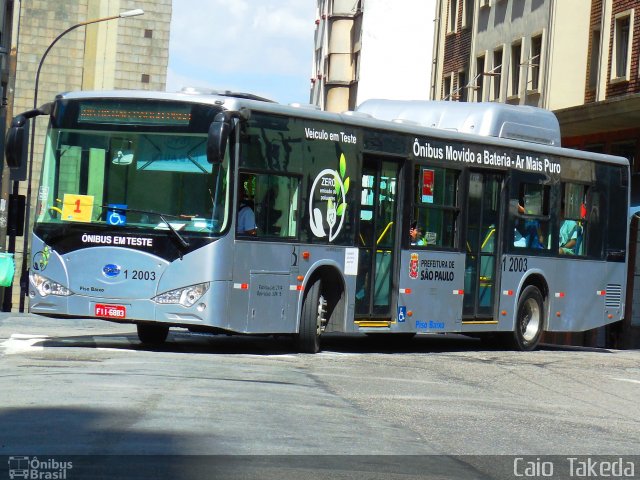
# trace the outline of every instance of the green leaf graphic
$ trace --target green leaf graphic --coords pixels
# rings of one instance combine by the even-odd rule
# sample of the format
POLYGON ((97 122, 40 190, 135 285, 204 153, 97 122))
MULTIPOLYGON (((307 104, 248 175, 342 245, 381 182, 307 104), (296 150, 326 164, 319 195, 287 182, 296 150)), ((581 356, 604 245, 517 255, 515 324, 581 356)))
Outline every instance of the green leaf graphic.
POLYGON ((334 173, 334 187, 336 195, 340 196, 341 186, 341 181, 337 174, 338 173, 334 173))
POLYGON ((346 210, 347 204, 345 203, 341 203, 337 210, 337 214, 338 216, 342 216, 343 215, 345 210, 346 210))
POLYGON ((344 178, 346 171, 346 159, 344 153, 342 153, 340 157, 340 167, 339 165, 340 171, 340 177, 343 178, 344 178))
POLYGON ((350 184, 350 179, 348 176, 344 181, 344 194, 346 195, 349 190, 350 184))

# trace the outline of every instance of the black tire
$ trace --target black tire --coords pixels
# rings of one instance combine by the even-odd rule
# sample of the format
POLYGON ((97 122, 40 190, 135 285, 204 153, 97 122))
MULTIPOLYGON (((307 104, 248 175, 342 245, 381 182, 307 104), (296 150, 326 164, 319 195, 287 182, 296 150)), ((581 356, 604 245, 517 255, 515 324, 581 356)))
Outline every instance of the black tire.
POLYGON ((316 279, 307 291, 303 301, 302 309, 299 326, 299 331, 295 338, 296 347, 299 352, 306 353, 316 353, 320 351, 320 336, 322 325, 325 321, 326 309, 326 302, 321 292, 322 284, 321 279, 316 279))
POLYGON ((513 336, 513 345, 515 349, 523 351, 531 351, 537 348, 544 329, 545 318, 544 309, 544 301, 542 295, 536 286, 528 285, 519 297, 518 304, 516 321, 513 336))
POLYGON ((139 339, 143 344, 157 346, 162 345, 166 341, 170 327, 161 324, 143 323, 137 323, 137 332, 139 339))

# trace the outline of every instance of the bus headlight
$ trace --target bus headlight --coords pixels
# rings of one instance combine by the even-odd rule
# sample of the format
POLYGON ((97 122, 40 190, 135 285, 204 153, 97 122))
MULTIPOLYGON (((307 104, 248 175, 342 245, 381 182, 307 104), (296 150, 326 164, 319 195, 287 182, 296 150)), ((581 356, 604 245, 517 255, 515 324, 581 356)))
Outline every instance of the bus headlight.
POLYGON ((49 295, 62 296, 68 296, 72 294, 70 290, 64 286, 41 275, 31 272, 30 275, 30 280, 32 284, 37 290, 41 297, 45 297, 49 295))
POLYGON ((193 285, 186 287, 169 291, 161 294, 153 298, 156 303, 163 304, 179 304, 186 307, 190 307, 196 303, 208 290, 210 285, 209 282, 193 285))

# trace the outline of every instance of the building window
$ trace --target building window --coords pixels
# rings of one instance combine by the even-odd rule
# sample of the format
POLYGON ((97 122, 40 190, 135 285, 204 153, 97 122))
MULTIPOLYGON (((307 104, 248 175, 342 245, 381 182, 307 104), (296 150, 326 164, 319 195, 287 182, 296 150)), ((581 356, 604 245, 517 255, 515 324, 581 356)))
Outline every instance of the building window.
POLYGON ((144 34, 144 38, 149 38, 149 39, 153 37, 153 30, 149 29, 145 29, 144 34))
POLYGON ((593 29, 591 37, 591 48, 589 64, 589 88, 594 90, 597 86, 597 83, 599 74, 600 64, 601 35, 600 29, 593 29))
POLYGON ((632 21, 631 12, 628 11, 616 16, 614 28, 614 46, 613 51, 614 57, 612 60, 612 79, 628 80, 630 67, 630 49, 632 21))
POLYGON ((458 0, 449 0, 448 6, 449 6, 447 30, 448 34, 456 31, 457 16, 458 4, 458 0))
POLYGON ((451 100, 452 92, 452 77, 450 74, 445 76, 443 84, 443 99, 446 100, 451 100))
POLYGON ((503 58, 503 48, 501 47, 493 51, 493 67, 492 71, 493 85, 493 98, 496 100, 500 100, 501 88, 502 68, 503 58))
POLYGON ((539 91, 540 77, 541 54, 542 50, 542 34, 531 38, 531 53, 529 61, 531 76, 531 90, 535 91, 539 91))
POLYGON ((517 42, 512 45, 511 50, 511 96, 517 97, 519 95, 520 77, 522 46, 521 42, 517 42))
POLYGON ((141 77, 141 82, 146 84, 150 83, 150 75, 146 74, 142 74, 141 77))
POLYGON ((476 101, 480 102, 484 100, 484 83, 485 61, 485 56, 484 55, 477 57, 476 64, 476 77, 475 81, 476 101))
POLYGON ((458 73, 456 95, 455 93, 454 100, 465 102, 467 101, 467 74, 466 70, 460 70, 458 73))
POLYGON ((463 0, 463 21, 462 28, 471 28, 473 23, 474 8, 475 0, 463 0))

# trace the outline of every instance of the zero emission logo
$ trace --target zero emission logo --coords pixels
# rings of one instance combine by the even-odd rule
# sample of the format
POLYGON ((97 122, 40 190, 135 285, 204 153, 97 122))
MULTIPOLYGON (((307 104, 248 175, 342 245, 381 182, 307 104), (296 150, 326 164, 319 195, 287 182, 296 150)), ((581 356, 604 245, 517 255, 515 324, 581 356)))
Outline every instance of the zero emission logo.
POLYGON ((328 237, 329 242, 333 241, 338 235, 342 228, 344 221, 344 214, 347 208, 346 197, 350 184, 350 179, 346 176, 346 160, 344 154, 340 154, 339 171, 331 169, 323 169, 316 177, 311 188, 309 207, 310 228, 315 236, 321 238, 328 237))

